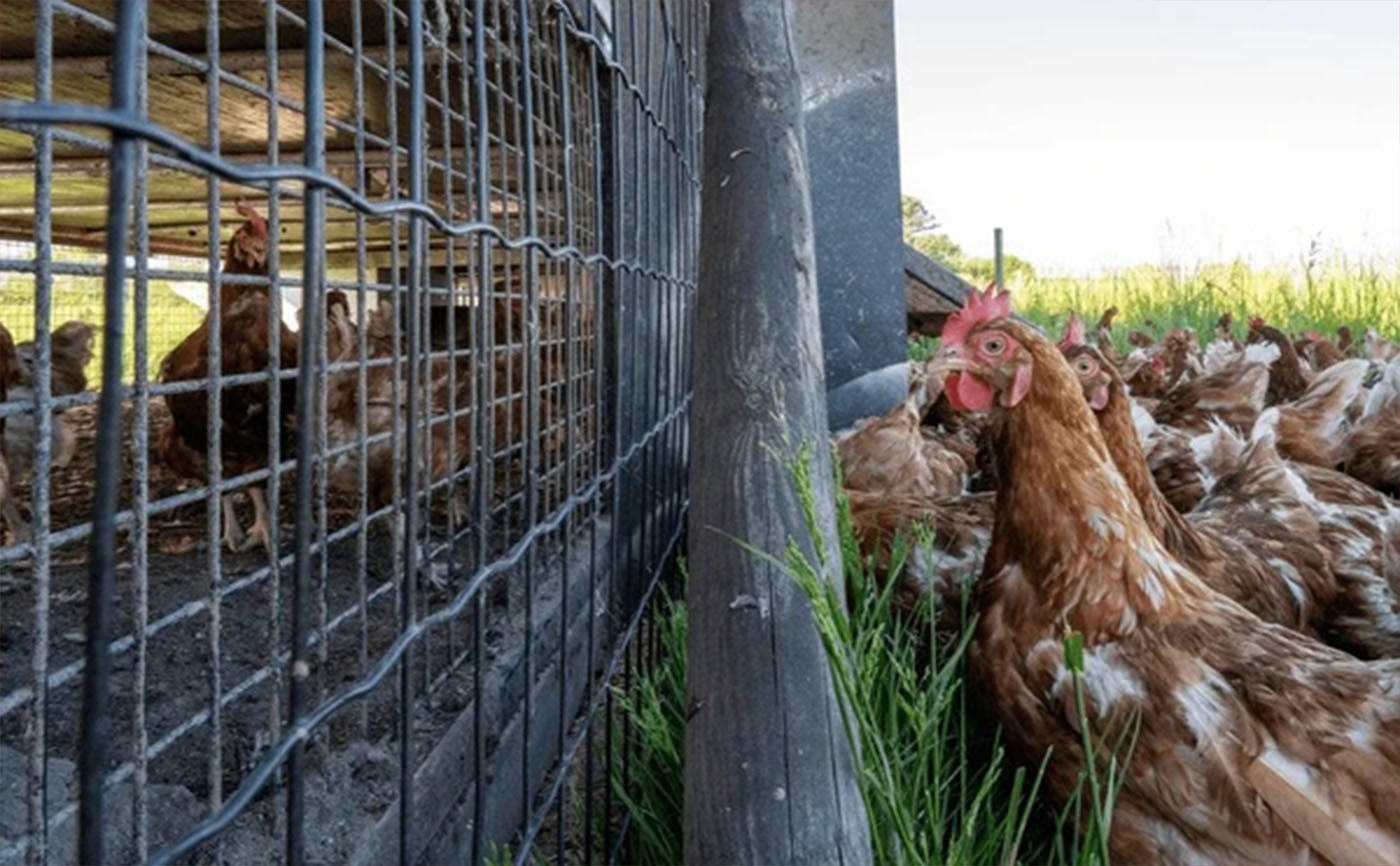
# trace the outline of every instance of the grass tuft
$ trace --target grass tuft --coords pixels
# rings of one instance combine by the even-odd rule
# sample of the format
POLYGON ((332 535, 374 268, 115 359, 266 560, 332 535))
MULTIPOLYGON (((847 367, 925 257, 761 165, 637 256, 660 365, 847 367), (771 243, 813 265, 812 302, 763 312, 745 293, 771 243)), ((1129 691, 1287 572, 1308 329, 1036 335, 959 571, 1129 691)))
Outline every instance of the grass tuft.
MULTIPOLYGON (((970 711, 965 662, 975 623, 964 598, 960 610, 962 627, 952 634, 915 633, 891 605, 894 584, 861 557, 844 497, 838 497, 837 522, 843 572, 852 602, 850 608, 819 563, 813 563, 794 539, 780 557, 745 547, 786 569, 808 597, 828 658, 847 733, 856 750, 860 786, 870 822, 876 864, 979 863, 1107 864, 1107 830, 1136 735, 1136 727, 1117 733, 1110 746, 1086 733, 1085 746, 1095 758, 1080 776, 1076 795, 1065 809, 1053 813, 1038 797, 1051 754, 1032 766, 1017 766, 1001 744, 999 730, 987 731, 970 711)), ((672 599, 660 619, 661 660, 626 693, 617 692, 623 718, 630 720, 639 744, 629 766, 632 784, 625 787, 620 762, 611 769, 615 794, 623 799, 633 835, 625 860, 643 865, 683 861, 681 837, 685 708, 685 609, 680 599, 672 599)), ((809 528, 820 527, 809 446, 786 458, 809 528)), ((922 531, 896 541, 893 571, 932 536, 922 531)), ((1082 730, 1088 732, 1078 671, 1073 671, 1082 730)), ((924 608, 922 621, 933 623, 935 610, 924 608)))

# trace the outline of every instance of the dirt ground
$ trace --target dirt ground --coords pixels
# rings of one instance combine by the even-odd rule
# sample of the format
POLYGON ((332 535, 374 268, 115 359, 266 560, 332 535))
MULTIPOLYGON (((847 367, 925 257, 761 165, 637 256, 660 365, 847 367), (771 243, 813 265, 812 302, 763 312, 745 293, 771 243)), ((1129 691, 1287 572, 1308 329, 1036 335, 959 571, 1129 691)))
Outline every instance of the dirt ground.
MULTIPOLYGON (((223 595, 217 606, 219 673, 223 692, 242 691, 222 707, 218 750, 209 723, 213 677, 206 504, 203 500, 150 517, 147 576, 148 623, 168 622, 149 638, 146 650, 145 725, 147 745, 161 751, 149 761, 151 852, 176 839, 210 804, 212 757, 219 755, 221 796, 229 796, 283 726, 287 689, 275 654, 289 646, 291 569, 249 580, 270 563, 267 553, 221 554, 223 595)), ((397 718, 397 678, 392 676, 372 696, 338 715, 309 749, 308 854, 314 862, 340 862, 354 836, 348 825, 378 815, 396 795, 397 755, 392 746, 397 718)), ((360 565, 355 535, 336 543, 313 567, 312 623, 336 622, 324 646, 313 650, 311 705, 362 673, 362 653, 371 665, 400 632, 393 537, 388 520, 381 520, 365 534, 364 581, 373 598, 364 614, 357 612, 360 565)), ((420 643, 413 676, 421 697, 415 715, 415 747, 422 754, 470 698, 465 687, 427 688, 454 660, 467 672, 472 620, 469 613, 420 643)), ((48 670, 51 677, 81 661, 88 584, 86 539, 52 551, 48 670)), ((34 587, 28 563, 9 563, 0 592, 0 702, 33 685, 34 587)), ((77 755, 82 674, 70 669, 65 681, 48 689, 45 720, 52 812, 72 803, 72 764, 77 755)), ((0 717, 0 864, 24 832, 24 755, 30 747, 32 727, 27 700, 0 717)), ((52 529, 58 531, 90 519, 93 469, 94 407, 80 407, 68 413, 80 437, 76 459, 53 474, 52 529)), ((109 752, 113 770, 131 761, 140 743, 136 715, 137 651, 130 639, 113 654, 109 752)), ((266 793, 223 839, 224 857, 236 862, 258 861, 279 851, 280 795, 266 793)), ((445 605, 476 565, 475 553, 464 543, 453 551, 454 565, 428 568, 441 587, 422 579, 417 585, 419 616, 445 605)), ((136 622, 138 586, 129 535, 120 533, 114 638, 131 637, 136 622)), ((521 603, 497 583, 487 588, 485 647, 489 657, 523 636, 509 633, 507 608, 521 603)), ((135 856, 129 840, 130 785, 119 785, 112 795, 117 858, 125 863, 135 856)), ((179 493, 182 485, 152 452, 149 464, 150 501, 179 493)), ((282 556, 291 555, 293 476, 284 476, 281 515, 282 556)), ((356 503, 332 498, 326 505, 331 530, 354 523, 356 503)), ((131 411, 126 411, 122 507, 130 505, 131 411)), ((512 525, 492 526, 493 554, 504 547, 520 524, 504 516, 512 525)), ((151 445, 166 422, 164 406, 159 399, 151 403, 151 445)), ((73 823, 55 830, 50 857, 60 855, 73 823)), ((240 512, 245 526, 252 518, 246 502, 240 512)), ((19 487, 20 502, 28 503, 28 489, 19 487)))

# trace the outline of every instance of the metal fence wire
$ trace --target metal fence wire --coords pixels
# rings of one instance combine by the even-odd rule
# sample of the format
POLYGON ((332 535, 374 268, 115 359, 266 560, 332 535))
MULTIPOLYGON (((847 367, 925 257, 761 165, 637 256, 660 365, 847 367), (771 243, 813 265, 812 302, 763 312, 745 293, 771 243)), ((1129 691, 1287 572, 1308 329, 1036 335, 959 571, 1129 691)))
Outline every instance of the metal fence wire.
POLYGON ((687 506, 690 321, 696 283, 705 5, 697 0, 149 0, 40 0, 0 14, 0 838, 0 862, 496 862, 617 860, 631 828, 620 805, 638 736, 613 702, 661 652, 652 619, 659 586, 673 574, 687 506))

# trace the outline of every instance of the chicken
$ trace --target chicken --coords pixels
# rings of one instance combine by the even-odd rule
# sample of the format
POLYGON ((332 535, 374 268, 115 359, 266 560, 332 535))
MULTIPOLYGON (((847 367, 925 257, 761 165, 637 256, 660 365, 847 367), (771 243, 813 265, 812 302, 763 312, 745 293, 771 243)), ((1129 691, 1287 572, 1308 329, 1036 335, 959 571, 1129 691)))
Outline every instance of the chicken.
POLYGON ((1183 517, 1159 490, 1144 458, 1125 387, 1119 375, 1092 346, 1060 343, 1063 353, 1080 381, 1084 396, 1093 411, 1113 461, 1141 508, 1150 530, 1172 555, 1188 565, 1211 587, 1235 600, 1264 620, 1319 635, 1337 587, 1328 560, 1319 552, 1321 531, 1314 516, 1290 495, 1240 501, 1222 497, 1183 517))
POLYGON ((1162 353, 1166 366, 1166 379, 1168 388, 1175 386, 1179 382, 1200 376, 1204 371, 1198 356, 1200 347, 1195 332, 1188 328, 1175 328, 1168 332, 1162 343, 1162 353))
POLYGON ((1365 332, 1363 340, 1363 349, 1366 357, 1373 361, 1388 362, 1400 356, 1400 347, 1394 343, 1381 337, 1378 331, 1373 327, 1368 327, 1365 332))
POLYGON ((947 499, 928 500, 905 494, 892 494, 845 488, 843 494, 848 502, 851 526, 864 558, 874 563, 876 578, 896 580, 893 605, 908 624, 924 625, 917 615, 924 598, 932 599, 935 627, 948 632, 959 626, 966 594, 978 572, 990 538, 995 499, 993 493, 975 493, 947 499), (895 563, 896 539, 903 536, 908 553, 901 563, 895 563), (927 534, 920 539, 921 528, 927 534))
POLYGON ((1354 341, 1351 329, 1347 325, 1342 325, 1337 328, 1338 341, 1336 345, 1343 357, 1351 357, 1354 346, 1354 341))
POLYGON ((1277 417, 1271 422, 1276 430, 1278 450, 1283 457, 1293 461, 1331 468, 1337 467, 1344 457, 1343 436, 1348 407, 1356 400, 1361 391, 1362 381, 1367 371, 1367 362, 1359 360, 1338 362, 1320 373, 1298 399, 1266 410, 1277 417))
MULTIPOLYGON (((219 342, 222 377, 266 372, 275 346, 269 336, 270 302, 266 286, 231 284, 222 286, 219 309, 208 311, 203 322, 162 360, 158 381, 165 384, 200 382, 209 379, 210 326, 213 316, 219 316, 219 342)), ((222 387, 220 399, 220 454, 224 479, 266 468, 269 447, 270 395, 266 381, 222 387)), ((208 423, 207 382, 197 389, 167 393, 165 397, 171 420, 159 439, 158 450, 163 460, 178 476, 202 484, 207 483, 208 423)), ((261 214, 240 202, 237 209, 246 219, 228 243, 223 273, 267 276, 268 233, 261 214)), ((234 508, 232 492, 222 494, 222 542, 230 551, 245 551, 259 545, 271 553, 272 545, 268 511, 261 484, 249 488, 255 512, 254 524, 245 535, 234 508)), ((280 384, 279 421, 282 453, 290 453, 294 442, 293 421, 296 403, 296 379, 283 378, 280 384)), ((298 337, 278 320, 279 333, 275 348, 281 370, 296 370, 298 362, 298 337)))
POLYGON ((1314 330, 1306 333, 1300 353, 1315 371, 1320 372, 1343 360, 1345 355, 1338 345, 1325 337, 1319 332, 1314 330))
POLYGON ((1265 398, 1265 407, 1300 398, 1311 380, 1310 374, 1304 367, 1295 348, 1283 332, 1267 324, 1257 315, 1251 318, 1247 342, 1251 344, 1265 343, 1274 345, 1279 351, 1279 358, 1270 365, 1268 386, 1265 398))
MULTIPOLYGON (((1339 588, 1330 617, 1332 633, 1328 641, 1365 657, 1400 655, 1400 570, 1400 507, 1382 493, 1339 471, 1306 464, 1285 463, 1275 455, 1271 473, 1237 473, 1222 450, 1220 464, 1214 467, 1234 484, 1233 496, 1245 499, 1292 495, 1316 516, 1322 531, 1322 549, 1329 555, 1339 588)), ((1264 414, 1251 437, 1258 441, 1274 438, 1273 414, 1264 414)))
POLYGON ((1100 352, 1108 361, 1116 366, 1121 362, 1113 346, 1111 333, 1112 323, 1119 311, 1117 306, 1110 306, 1101 316, 1096 326, 1095 335, 1096 344, 1100 352))
MULTIPOLYGON (((86 389, 85 368, 93 358, 94 327, 81 321, 69 321, 50 333, 50 395, 60 397, 80 393, 86 389)), ((29 412, 10 417, 4 428, 4 447, 11 485, 30 475, 37 457, 39 426, 37 414, 29 412)), ((34 405, 37 398, 37 349, 31 340, 16 345, 8 373, 8 400, 34 405)), ((53 413, 50 426, 50 467, 65 468, 76 454, 77 438, 63 409, 53 413)), ((13 533, 21 539, 29 538, 29 528, 11 496, 5 496, 2 505, 5 519, 13 533)))
POLYGON ((1000 478, 992 540, 977 589, 977 623, 968 654, 969 680, 1015 750, 1035 763, 1052 747, 1055 758, 1045 763, 1047 790, 1062 805, 1078 795, 1077 780, 1085 764, 1084 733, 1111 742, 1130 725, 1137 724, 1133 755, 1114 806, 1109 842, 1114 860, 1127 863, 1400 863, 1400 660, 1364 661, 1258 617, 1212 588, 1158 542, 1113 462, 1076 377, 1052 343, 1010 317, 1009 298, 988 292, 972 298, 944 327, 943 352, 958 366, 944 385, 956 405, 968 410, 993 409, 1000 417, 996 453, 1000 478), (1067 632, 1083 642, 1072 672, 1066 648, 1067 632), (1082 716, 1076 705, 1075 675, 1083 686, 1082 716))
POLYGON ((1202 361, 1203 375, 1213 374, 1229 364, 1239 356, 1243 346, 1233 332, 1233 316, 1228 311, 1219 316, 1213 338, 1205 349, 1202 361))
POLYGON ((1268 365, 1279 356, 1272 346, 1246 347, 1239 359, 1215 373, 1176 384, 1160 401, 1153 413, 1157 423, 1173 426, 1189 432, 1206 432, 1211 417, 1217 417, 1243 432, 1249 431, 1264 405, 1270 378, 1268 365))
POLYGON ((1228 462, 1234 467, 1244 444, 1236 430, 1221 421, 1211 421, 1209 430, 1203 434, 1193 435, 1162 424, 1157 425, 1144 448, 1156 487, 1177 512, 1187 513, 1198 506, 1222 472, 1210 470, 1211 460, 1217 450, 1238 445, 1228 462))
POLYGON ((921 429, 920 421, 927 407, 939 395, 940 377, 937 373, 928 381, 921 372, 915 375, 907 398, 885 415, 860 421, 852 432, 838 438, 836 444, 842 467, 843 484, 850 489, 909 496, 923 501, 960 495, 967 484, 969 468, 960 456, 941 444, 938 439, 921 429))
POLYGON ((1119 366, 1132 394, 1143 399, 1159 400, 1165 396, 1169 389, 1167 364, 1160 352, 1136 349, 1119 366))
MULTIPOLYGON (((1400 357, 1388 362, 1380 381, 1371 389, 1361 416, 1348 434, 1343 449, 1343 467, 1348 474, 1394 497, 1400 497, 1400 357)), ((1365 364, 1361 360, 1347 363, 1365 364)))
POLYGON ((1129 344, 1135 348, 1141 349, 1145 349, 1153 347, 1155 343, 1154 338, 1147 332, 1140 330, 1134 330, 1129 332, 1126 339, 1129 344))

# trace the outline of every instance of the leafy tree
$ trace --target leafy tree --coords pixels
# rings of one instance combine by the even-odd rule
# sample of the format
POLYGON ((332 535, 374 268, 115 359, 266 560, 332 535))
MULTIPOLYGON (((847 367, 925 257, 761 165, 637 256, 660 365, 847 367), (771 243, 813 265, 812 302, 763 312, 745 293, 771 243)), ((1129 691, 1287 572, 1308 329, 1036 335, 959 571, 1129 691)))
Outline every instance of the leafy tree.
POLYGON ((904 195, 902 199, 903 224, 905 241, 925 255, 954 270, 960 269, 964 258, 962 249, 944 233, 936 232, 940 224, 919 199, 913 196, 904 195))

